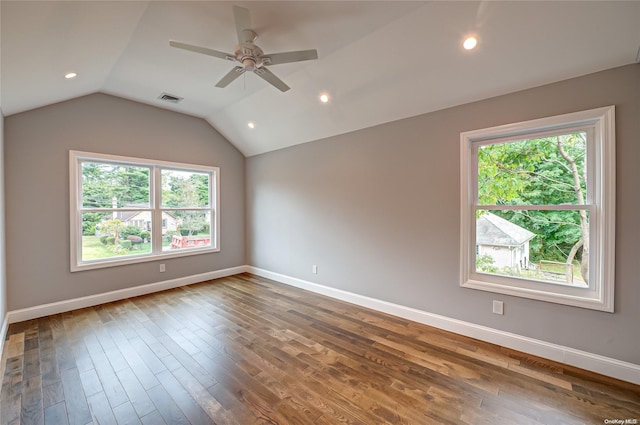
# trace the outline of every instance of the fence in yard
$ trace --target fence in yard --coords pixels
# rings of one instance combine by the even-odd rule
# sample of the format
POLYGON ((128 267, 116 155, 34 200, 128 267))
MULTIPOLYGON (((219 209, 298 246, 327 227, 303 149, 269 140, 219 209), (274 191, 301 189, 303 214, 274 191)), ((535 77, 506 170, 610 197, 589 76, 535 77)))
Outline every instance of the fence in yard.
POLYGON ((206 246, 210 245, 210 236, 187 236, 173 235, 171 243, 171 249, 191 248, 192 247, 206 246))
POLYGON ((567 275, 566 273, 568 267, 569 269, 569 276, 570 278, 569 283, 573 282, 573 267, 563 262, 559 262, 546 260, 540 260, 538 267, 540 271, 546 279, 554 281, 563 282, 567 282, 567 275))

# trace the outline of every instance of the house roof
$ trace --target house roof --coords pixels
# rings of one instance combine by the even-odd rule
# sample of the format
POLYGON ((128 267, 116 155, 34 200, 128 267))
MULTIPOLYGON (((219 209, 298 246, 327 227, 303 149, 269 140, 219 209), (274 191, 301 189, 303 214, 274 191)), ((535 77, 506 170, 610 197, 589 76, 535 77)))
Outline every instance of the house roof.
POLYGON ((509 246, 518 246, 534 238, 535 234, 521 227, 491 213, 487 212, 478 218, 476 222, 476 240, 478 245, 509 246))
MULTIPOLYGON (((143 211, 116 211, 116 218, 124 222, 130 221, 132 219, 143 211)), ((124 208, 148 208, 148 204, 129 204, 124 206, 124 208)), ((163 211, 162 213, 163 217, 165 214, 173 219, 178 219, 175 215, 167 211, 163 211)))
POLYGON ((248 156, 345 133, 372 126, 620 66, 635 63, 640 41, 640 2, 634 1, 257 1, 52 1, 0 1, 1 79, 0 106, 5 116, 93 93, 105 93, 204 118, 243 153, 248 156), (240 78, 222 90, 214 84, 234 66, 232 62, 168 46, 171 40, 231 53, 237 43, 232 5, 248 7, 254 29, 259 37, 255 42, 267 53, 317 49, 320 59, 274 66, 270 69, 292 88, 283 94, 252 73, 240 78), (466 52, 461 46, 464 36, 475 33, 479 41, 477 49, 466 52), (169 103, 158 99, 163 92, 185 99, 178 103, 169 103), (322 91, 329 93, 330 101, 323 105, 317 100, 322 91), (63 75, 72 71, 79 75, 67 81, 63 75), (255 122, 255 129, 246 127, 249 120, 255 122))

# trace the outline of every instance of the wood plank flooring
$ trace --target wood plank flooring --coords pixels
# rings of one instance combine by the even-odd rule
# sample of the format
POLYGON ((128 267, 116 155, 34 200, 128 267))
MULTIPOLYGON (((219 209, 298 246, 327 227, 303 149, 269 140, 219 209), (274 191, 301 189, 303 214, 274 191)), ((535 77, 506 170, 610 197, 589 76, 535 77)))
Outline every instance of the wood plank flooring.
POLYGON ((627 424, 640 423, 640 387, 506 349, 293 288, 248 273, 158 293, 10 325, 3 352, 0 424, 118 424, 122 425, 225 424, 551 424, 604 424, 606 419, 630 420, 627 424))

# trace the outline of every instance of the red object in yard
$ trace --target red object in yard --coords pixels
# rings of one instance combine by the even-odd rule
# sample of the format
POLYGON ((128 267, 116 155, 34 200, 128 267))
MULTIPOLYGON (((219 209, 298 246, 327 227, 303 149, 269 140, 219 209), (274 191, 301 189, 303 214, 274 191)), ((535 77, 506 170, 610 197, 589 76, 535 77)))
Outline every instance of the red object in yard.
POLYGON ((171 245, 171 249, 179 249, 206 246, 210 246, 210 236, 187 236, 173 235, 171 245))

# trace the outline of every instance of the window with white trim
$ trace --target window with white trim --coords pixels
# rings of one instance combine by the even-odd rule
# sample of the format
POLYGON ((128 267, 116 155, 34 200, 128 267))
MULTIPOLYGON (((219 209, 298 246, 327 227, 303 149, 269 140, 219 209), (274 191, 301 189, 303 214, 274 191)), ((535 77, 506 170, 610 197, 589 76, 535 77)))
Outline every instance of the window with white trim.
POLYGON ((219 251, 219 168, 213 167, 75 151, 70 151, 70 211, 71 271, 77 271, 156 260, 166 258, 214 252, 219 251))
POLYGON ((614 310, 615 150, 614 106, 461 133, 461 286, 469 288, 611 312, 614 310))

